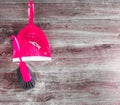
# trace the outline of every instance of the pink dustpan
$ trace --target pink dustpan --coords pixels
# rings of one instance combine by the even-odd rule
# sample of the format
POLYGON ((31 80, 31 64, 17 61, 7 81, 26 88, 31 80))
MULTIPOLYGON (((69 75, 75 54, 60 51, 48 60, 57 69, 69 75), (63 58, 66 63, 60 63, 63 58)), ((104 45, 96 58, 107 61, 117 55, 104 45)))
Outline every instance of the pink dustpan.
MULTIPOLYGON (((28 4, 29 8, 28 9, 28 13, 29 21, 28 25, 23 28, 19 33, 17 36, 17 39, 20 46, 22 59, 24 61, 42 61, 51 60, 51 54, 49 44, 47 39, 43 31, 39 28, 33 23, 34 15, 34 2, 32 1, 31 0, 28 4)), ((16 62, 20 61, 19 58, 19 53, 14 49, 13 57, 13 61, 16 62)))

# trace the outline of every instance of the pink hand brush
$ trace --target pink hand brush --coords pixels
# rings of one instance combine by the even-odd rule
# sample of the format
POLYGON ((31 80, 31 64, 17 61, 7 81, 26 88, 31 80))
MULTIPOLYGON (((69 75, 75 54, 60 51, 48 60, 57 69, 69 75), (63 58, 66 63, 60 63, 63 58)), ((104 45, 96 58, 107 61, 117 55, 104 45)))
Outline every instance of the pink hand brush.
POLYGON ((27 66, 25 62, 23 61, 22 60, 20 48, 19 44, 15 36, 13 34, 11 37, 12 41, 13 39, 12 44, 14 48, 17 52, 19 56, 18 56, 20 61, 18 70, 17 71, 18 76, 17 74, 17 76, 20 83, 20 87, 26 89, 28 89, 34 87, 35 83, 35 81, 33 75, 30 70, 27 66))

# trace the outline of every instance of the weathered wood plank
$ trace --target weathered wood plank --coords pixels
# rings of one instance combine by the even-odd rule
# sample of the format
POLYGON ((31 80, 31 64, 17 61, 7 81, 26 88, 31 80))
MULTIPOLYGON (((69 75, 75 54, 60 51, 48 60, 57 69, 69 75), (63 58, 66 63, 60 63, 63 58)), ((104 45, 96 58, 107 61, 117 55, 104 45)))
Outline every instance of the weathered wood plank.
MULTIPOLYGON (((2 95, 0 101, 3 102, 24 102, 28 101, 29 102, 33 101, 42 102, 47 102, 47 100, 49 104, 52 101, 53 103, 53 104, 57 101, 58 103, 60 99, 63 103, 67 104, 70 102, 71 105, 76 103, 76 104, 80 103, 80 102, 84 102, 89 105, 94 104, 97 102, 103 102, 110 103, 109 99, 113 100, 111 102, 115 101, 116 103, 117 99, 119 102, 119 83, 117 78, 115 82, 115 80, 110 82, 111 79, 110 78, 109 82, 93 81, 89 79, 92 77, 94 77, 93 74, 87 79, 82 79, 82 82, 77 81, 79 82, 77 84, 76 82, 68 83, 73 79, 71 79, 68 81, 62 83, 61 80, 57 79, 60 81, 55 80, 55 76, 58 76, 58 78, 62 76, 62 78, 66 80, 67 77, 69 76, 63 77, 63 75, 57 75, 53 73, 52 75, 54 75, 54 79, 52 79, 48 73, 49 77, 43 77, 42 75, 41 80, 41 82, 37 81, 37 84, 35 88, 29 91, 23 91, 19 89, 16 88, 18 87, 13 87, 18 83, 15 83, 16 80, 15 73, 9 74, 11 73, 3 73, 5 74, 1 74, 1 78, 3 82, 4 81, 6 80, 6 82, 2 83, 1 81, 1 94, 3 94, 5 95, 2 95), (47 80, 52 80, 51 82, 47 80), (8 98, 6 100, 6 97, 10 97, 8 98), (84 101, 84 100, 88 100, 89 101, 84 101), (45 79, 42 80, 42 77, 43 78, 45 79), (9 89, 9 93, 8 91, 7 89, 9 89), (56 101, 53 101, 51 100, 55 100, 56 101), (11 81, 12 80, 14 81, 11 81)), ((111 72, 110 76, 113 75, 116 77, 120 78, 116 75, 119 75, 117 71, 115 75, 115 73, 111 72)), ((106 74, 101 74, 102 75, 109 75, 106 71, 106 74)), ((100 76, 97 74, 95 74, 95 75, 98 79, 99 77, 96 76, 100 76)), ((82 77, 75 76, 75 78, 78 77, 79 79, 82 77)), ((88 72, 87 75, 92 73, 88 72)), ((84 74, 80 74, 83 75, 84 78, 84 74)), ((38 74, 37 71, 36 73, 38 74)), ((106 77, 105 78, 106 80, 106 77)))
POLYGON ((118 0, 79 0, 42 0, 35 0, 35 23, 44 30, 49 40, 52 51, 52 62, 29 62, 28 64, 34 72, 36 79, 36 85, 34 89, 26 91, 19 88, 19 87, 16 75, 16 71, 18 64, 12 62, 12 47, 8 37, 10 35, 13 33, 17 35, 20 29, 26 25, 28 20, 27 17, 27 1, 15 0, 0 0, 0 105, 64 105, 119 105, 120 103, 119 95, 120 89, 120 71, 119 73, 120 65, 119 67, 120 59, 120 43, 119 38, 120 18, 120 1, 118 0))
MULTIPOLYGON (((80 2, 68 3, 63 4, 65 3, 59 4, 61 3, 56 3, 48 4, 50 3, 44 4, 36 3, 36 7, 35 11, 36 20, 39 20, 39 18, 44 19, 44 18, 53 19, 64 19, 66 16, 66 18, 79 19, 119 19, 119 15, 120 13, 119 9, 120 5, 119 3, 114 4, 111 2, 105 3, 101 1, 100 3, 96 4, 94 2, 92 3, 85 3, 81 1, 80 2)), ((26 21, 27 17, 27 7, 26 3, 10 4, 2 4, 1 2, 0 9, 0 14, 1 18, 6 19, 4 20, 17 21, 23 20, 21 21, 26 21)))
MULTIPOLYGON (((73 30, 72 32, 72 28, 70 29, 64 29, 64 27, 62 27, 58 28, 60 29, 56 28, 60 26, 56 26, 55 28, 51 26, 51 28, 54 28, 52 29, 48 29, 44 30, 44 27, 42 27, 48 38, 48 39, 52 39, 49 41, 51 46, 53 47, 57 47, 72 46, 80 47, 84 46, 85 47, 94 46, 94 45, 98 46, 102 44, 120 44, 119 39, 119 29, 118 27, 120 26, 115 26, 116 29, 111 32, 110 33, 112 27, 107 30, 106 31, 102 29, 98 29, 94 30, 94 27, 89 26, 85 25, 84 24, 82 28, 81 26, 78 30, 73 30), (86 29, 87 27, 88 29, 88 30, 86 29), (95 31, 92 31, 93 30, 95 31)), ((18 34, 18 31, 22 28, 23 24, 22 26, 14 27, 9 26, 6 28, 3 27, 1 30, 2 30, 1 37, 4 37, 0 40, 3 40, 5 36, 9 35, 13 33, 18 34)), ((97 26, 100 28, 103 26, 97 26)), ((75 24, 72 25, 75 26, 75 24)), ((106 26, 105 26, 106 28, 108 27, 106 26)), ((68 26, 69 28, 69 23, 68 26)))
MULTIPOLYGON (((50 62, 49 67, 47 63, 43 63, 41 66, 39 62, 35 65, 35 63, 31 63, 31 64, 35 70, 35 66, 36 67, 38 72, 36 72, 37 83, 36 88, 30 91, 19 94, 18 91, 20 91, 16 82, 16 77, 15 73, 5 72, 4 69, 1 69, 3 73, 0 73, 1 75, 1 81, 5 81, 3 82, 5 83, 1 82, 1 89, 3 88, 6 90, 1 90, 2 98, 1 102, 12 102, 23 102, 30 101, 28 102, 34 101, 43 102, 48 99, 48 100, 52 100, 47 102, 49 103, 48 104, 52 101, 52 104, 56 103, 60 104, 58 100, 62 100, 62 104, 66 104, 70 103, 71 105, 74 104, 84 103, 89 105, 92 104, 101 103, 106 103, 107 105, 111 101, 106 99, 112 99, 111 103, 114 102, 119 101, 119 98, 117 99, 119 86, 119 81, 120 79, 118 71, 115 72, 113 67, 113 72, 109 72, 109 74, 102 69, 104 67, 101 67, 102 71, 101 72, 99 71, 100 72, 96 71, 101 69, 97 69, 105 64, 108 66, 106 66, 108 70, 111 63, 112 62, 105 63, 105 61, 97 63, 96 60, 91 60, 94 62, 89 62, 89 63, 85 60, 79 60, 78 58, 78 62, 83 62, 78 64, 76 60, 74 61, 66 59, 63 60, 56 60, 59 61, 59 62, 56 67, 55 63, 51 64, 50 62), (96 62, 97 64, 94 65, 94 70, 91 66, 90 68, 90 63, 96 62), (88 65, 89 69, 86 69, 84 66, 84 63, 88 65), (90 96, 93 94, 100 94, 97 96, 90 96), (86 95, 92 94, 87 98, 86 95), (79 72, 74 72, 78 69, 79 72), (8 94, 7 89, 9 89, 9 93, 8 94), (50 91, 50 95, 45 95, 49 93, 50 91), (16 93, 18 97, 20 98, 16 98, 16 93), (72 98, 69 100, 68 96, 72 98), (55 97, 50 99, 49 98, 49 97, 55 97), (39 87, 40 89, 42 91, 39 91, 39 87), (103 91, 103 97, 102 95, 101 97, 102 93, 103 91), (87 102, 83 100, 88 100, 87 102), (6 97, 9 97, 7 100, 6 97), (81 68, 79 65, 81 64, 81 68), (66 68, 63 66, 67 66, 66 68), (80 72, 79 70, 79 66, 80 68, 80 72), (66 70, 67 68, 67 72, 65 72, 66 70), (91 71, 87 71, 90 69, 91 71), (31 96, 29 95, 31 92, 31 96), (115 99, 112 97, 116 97, 115 99), (96 69, 94 72, 95 67, 96 69), (25 96, 24 97, 24 98, 21 97, 25 96), (98 99, 95 98, 98 97, 98 99), (69 61, 69 66, 68 64, 69 61), (63 67, 60 66, 62 65, 63 67), (57 69, 62 69, 60 70, 57 69), (94 97, 92 98, 89 97, 94 97), (10 96, 9 95, 10 92, 10 96)), ((103 49, 101 50, 102 46, 95 49, 90 49, 83 53, 82 54, 82 55, 86 55, 87 51, 89 56, 102 57, 104 57, 106 52, 106 55, 109 59, 109 55, 113 56, 110 51, 114 51, 113 55, 114 57, 116 54, 116 49, 118 52, 118 48, 114 46, 113 48, 103 46, 103 48, 107 48, 106 51, 103 49), (90 56, 89 54, 91 53, 88 52, 92 52, 90 56), (102 53, 101 54, 101 55, 98 54, 102 53)), ((3 61, 3 66, 5 69, 4 64, 5 64, 3 61)), ((7 66, 5 71, 10 71, 8 70, 7 70, 7 66)), ((119 68, 119 64, 117 62, 117 64, 119 68)), ((114 60, 112 64, 116 63, 114 62, 114 60)), ((87 57, 86 56, 82 56, 85 57, 87 57)))
MULTIPOLYGON (((109 1, 103 0, 91 0, 93 1, 85 0, 66 0, 68 1, 60 0, 46 0, 42 1, 38 0, 34 0, 35 3, 76 3, 74 2, 79 3, 90 3, 91 5, 91 3, 95 5, 96 4, 111 4, 109 3, 114 4, 118 5, 116 4, 119 3, 120 3, 120 1, 118 0, 113 0, 115 1, 111 0, 107 0, 109 1)), ((30 0, 26 1, 16 0, 11 0, 10 1, 8 0, 2 1, 4 0, 0 0, 1 3, 26 3, 30 0)))

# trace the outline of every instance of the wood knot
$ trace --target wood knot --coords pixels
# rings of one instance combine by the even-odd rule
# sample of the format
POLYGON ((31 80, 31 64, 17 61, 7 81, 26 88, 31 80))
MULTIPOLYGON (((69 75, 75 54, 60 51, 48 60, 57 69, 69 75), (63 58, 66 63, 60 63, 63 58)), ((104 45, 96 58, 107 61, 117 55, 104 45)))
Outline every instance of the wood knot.
POLYGON ((109 44, 103 44, 102 47, 105 48, 111 48, 111 45, 109 44))
POLYGON ((55 98, 54 97, 54 96, 50 94, 43 94, 38 96, 37 101, 44 102, 48 101, 55 98))
POLYGON ((49 29, 51 27, 50 23, 38 23, 37 26, 42 28, 45 29, 49 29))

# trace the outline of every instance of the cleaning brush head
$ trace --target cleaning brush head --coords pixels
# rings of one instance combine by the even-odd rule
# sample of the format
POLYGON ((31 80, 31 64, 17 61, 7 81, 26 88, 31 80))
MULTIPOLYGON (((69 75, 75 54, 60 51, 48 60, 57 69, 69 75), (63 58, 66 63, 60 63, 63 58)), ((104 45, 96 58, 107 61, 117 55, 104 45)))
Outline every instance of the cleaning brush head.
POLYGON ((31 75, 31 80, 27 82, 24 80, 20 71, 20 66, 17 70, 17 76, 20 86, 20 88, 26 89, 30 89, 34 87, 35 85, 35 77, 29 68, 28 68, 31 75))

